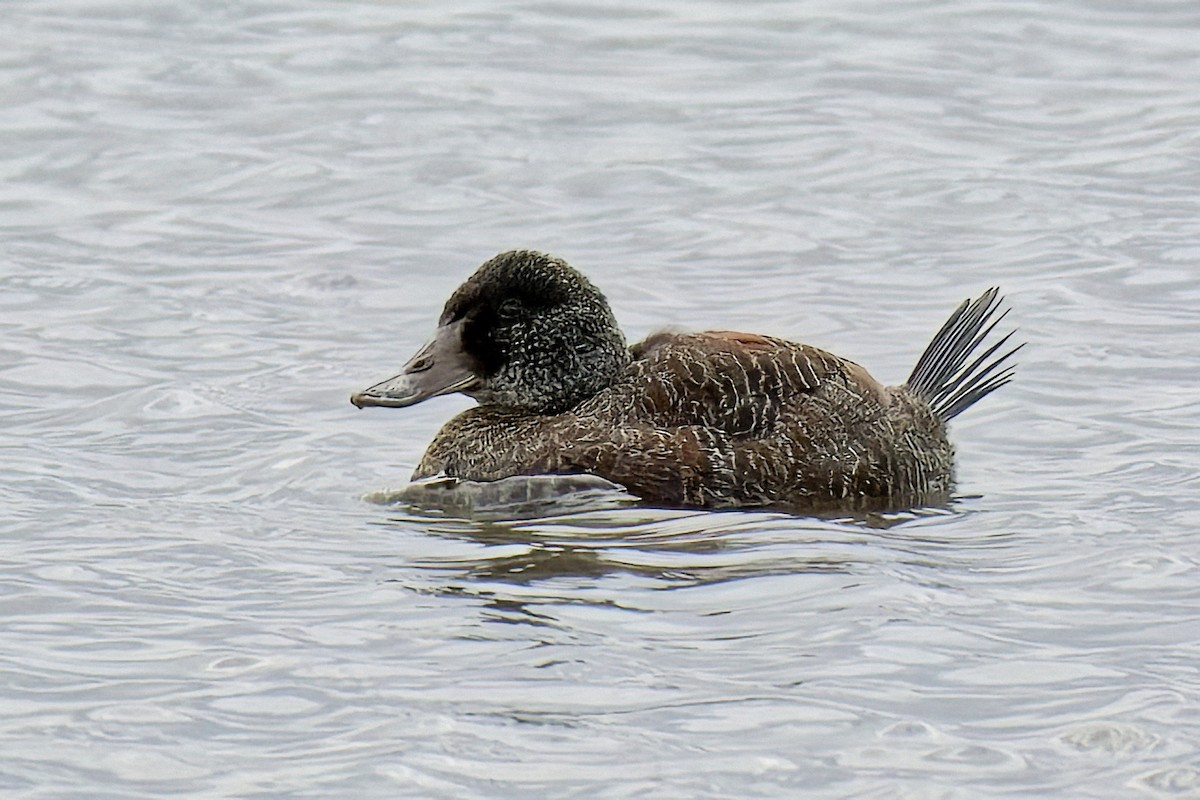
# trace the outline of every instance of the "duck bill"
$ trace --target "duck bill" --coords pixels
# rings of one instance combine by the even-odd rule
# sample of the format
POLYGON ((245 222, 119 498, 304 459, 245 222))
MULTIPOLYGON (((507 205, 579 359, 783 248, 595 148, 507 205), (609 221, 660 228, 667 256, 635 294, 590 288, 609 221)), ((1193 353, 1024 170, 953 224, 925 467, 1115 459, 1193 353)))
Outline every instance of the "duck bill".
POLYGON ((461 321, 439 327, 434 338, 427 343, 405 364, 401 373, 351 396, 351 403, 360 408, 371 406, 386 407, 404 407, 413 405, 431 397, 468 390, 480 384, 474 362, 463 350, 461 338, 461 321))

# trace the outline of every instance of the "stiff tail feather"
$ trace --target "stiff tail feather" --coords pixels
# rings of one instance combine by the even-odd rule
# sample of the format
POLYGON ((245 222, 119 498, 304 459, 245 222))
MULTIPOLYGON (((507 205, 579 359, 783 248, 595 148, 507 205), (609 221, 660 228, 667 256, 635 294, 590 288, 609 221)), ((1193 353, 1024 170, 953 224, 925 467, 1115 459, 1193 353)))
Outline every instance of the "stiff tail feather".
POLYGON ((910 390, 927 401, 934 412, 944 421, 948 421, 987 395, 1011 381, 1016 367, 1008 361, 1025 343, 1019 344, 1001 355, 996 355, 1016 332, 1012 330, 990 346, 971 362, 967 361, 1008 313, 1007 309, 1000 311, 1001 296, 994 286, 974 301, 964 301, 938 331, 919 359, 906 383, 910 390))

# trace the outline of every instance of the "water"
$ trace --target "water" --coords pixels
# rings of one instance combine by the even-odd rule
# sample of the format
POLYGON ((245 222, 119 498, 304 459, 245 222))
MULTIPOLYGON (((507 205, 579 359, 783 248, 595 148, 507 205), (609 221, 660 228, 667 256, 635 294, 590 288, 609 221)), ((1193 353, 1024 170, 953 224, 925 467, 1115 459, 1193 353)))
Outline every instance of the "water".
POLYGON ((0 795, 25 798, 326 797, 1192 797, 1200 794, 1200 217, 1200 13, 1194 3, 679 2, 422 4, 8 0, 3 15, 0 217, 0 795), (574 262, 605 290, 632 340, 660 327, 748 329, 807 341, 860 361, 882 380, 898 383, 953 304, 993 283, 1005 288, 1027 347, 1017 381, 955 423, 963 498, 950 509, 855 520, 622 509, 522 522, 433 520, 360 499, 403 482, 438 425, 469 402, 448 397, 402 411, 352 409, 348 393, 390 374, 428 335, 445 296, 485 257, 514 246, 545 248, 574 262))

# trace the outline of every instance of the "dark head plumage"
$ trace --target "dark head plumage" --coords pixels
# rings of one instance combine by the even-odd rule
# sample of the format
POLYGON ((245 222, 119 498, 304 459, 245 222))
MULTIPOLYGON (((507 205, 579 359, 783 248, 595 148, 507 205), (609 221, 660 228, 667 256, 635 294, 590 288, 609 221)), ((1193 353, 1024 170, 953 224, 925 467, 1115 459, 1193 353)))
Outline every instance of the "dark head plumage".
POLYGON ((583 275, 561 260, 533 250, 505 251, 486 262, 454 292, 444 307, 435 337, 410 360, 401 374, 352 397, 355 405, 410 405, 434 395, 460 391, 473 397, 482 404, 538 413, 557 413, 569 409, 611 384, 630 359, 622 334, 604 296, 583 275))

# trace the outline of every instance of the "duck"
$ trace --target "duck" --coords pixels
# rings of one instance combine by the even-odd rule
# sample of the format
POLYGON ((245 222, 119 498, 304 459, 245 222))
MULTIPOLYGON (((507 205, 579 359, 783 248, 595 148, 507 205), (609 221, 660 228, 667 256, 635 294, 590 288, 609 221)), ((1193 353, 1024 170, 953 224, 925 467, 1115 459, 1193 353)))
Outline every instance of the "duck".
POLYGON ((946 502, 954 489, 954 448, 946 431, 949 421, 1014 378, 1013 356, 1024 344, 1006 348, 1015 330, 983 348, 1006 313, 996 287, 960 304, 929 342, 904 384, 884 386, 858 364, 818 348, 767 335, 723 330, 654 333, 629 347, 605 296, 580 272, 561 259, 535 250, 512 250, 485 261, 446 301, 432 338, 394 376, 351 395, 355 407, 407 407, 441 395, 461 392, 478 403, 442 425, 411 475, 414 482, 438 477, 483 483, 521 476, 584 474, 611 481, 649 505, 703 509, 771 507, 795 510, 907 508, 946 502))

